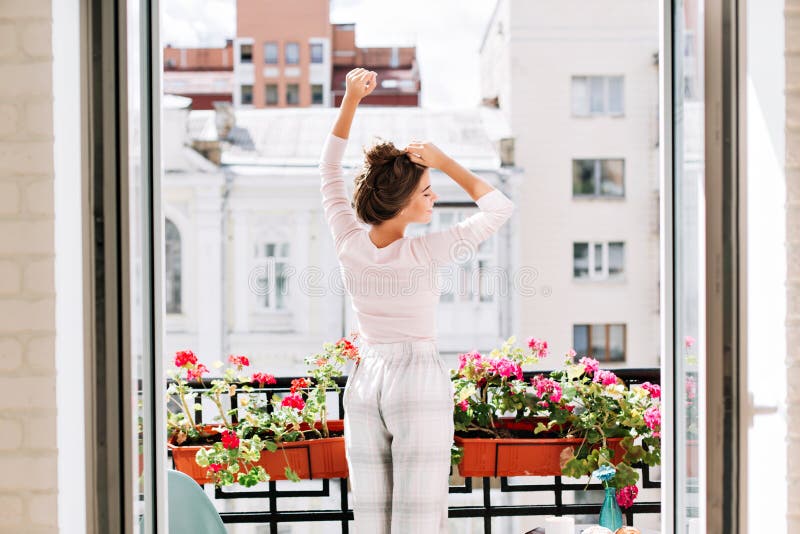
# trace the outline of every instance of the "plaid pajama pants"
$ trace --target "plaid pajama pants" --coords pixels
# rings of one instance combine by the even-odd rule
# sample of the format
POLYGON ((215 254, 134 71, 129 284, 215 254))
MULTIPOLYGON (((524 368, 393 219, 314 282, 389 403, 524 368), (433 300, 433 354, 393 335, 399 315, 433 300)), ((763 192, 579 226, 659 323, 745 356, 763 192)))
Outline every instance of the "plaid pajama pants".
POLYGON ((448 496, 450 464, 450 450, 453 440, 453 387, 435 341, 406 341, 391 343, 362 343, 359 349, 361 359, 348 378, 343 395, 345 442, 354 513, 354 530, 356 534, 448 534, 448 496))

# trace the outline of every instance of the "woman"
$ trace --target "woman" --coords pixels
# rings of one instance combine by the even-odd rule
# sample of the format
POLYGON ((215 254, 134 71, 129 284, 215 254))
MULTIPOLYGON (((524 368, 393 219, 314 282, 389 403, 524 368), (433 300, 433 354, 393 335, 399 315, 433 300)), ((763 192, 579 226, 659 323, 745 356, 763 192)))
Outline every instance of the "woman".
POLYGON ((346 454, 349 467, 356 533, 446 534, 451 445, 453 438, 453 389, 447 369, 437 349, 435 318, 440 295, 436 282, 436 266, 466 259, 511 216, 515 205, 502 193, 483 181, 429 142, 412 142, 402 150, 385 141, 367 149, 365 166, 356 178, 353 203, 348 202, 341 163, 353 117, 360 101, 376 88, 377 73, 358 67, 346 75, 346 92, 336 121, 323 147, 320 167, 322 201, 325 217, 333 236, 336 252, 359 326, 361 358, 348 379, 343 398, 346 454), (430 222, 436 195, 430 187, 430 171, 433 167, 448 175, 474 199, 481 211, 445 230, 411 238, 403 236, 407 224, 430 222), (358 220, 371 226, 367 231, 358 220))

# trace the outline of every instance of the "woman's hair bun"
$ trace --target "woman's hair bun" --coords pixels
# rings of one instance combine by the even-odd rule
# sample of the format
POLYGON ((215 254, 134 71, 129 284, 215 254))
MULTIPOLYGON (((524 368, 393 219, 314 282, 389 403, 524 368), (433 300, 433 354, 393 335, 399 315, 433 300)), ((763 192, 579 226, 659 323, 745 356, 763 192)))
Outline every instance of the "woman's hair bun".
POLYGON ((379 140, 375 143, 365 150, 365 160, 368 165, 372 167, 377 167, 387 165, 394 165, 397 158, 406 155, 404 151, 398 148, 390 141, 379 140))

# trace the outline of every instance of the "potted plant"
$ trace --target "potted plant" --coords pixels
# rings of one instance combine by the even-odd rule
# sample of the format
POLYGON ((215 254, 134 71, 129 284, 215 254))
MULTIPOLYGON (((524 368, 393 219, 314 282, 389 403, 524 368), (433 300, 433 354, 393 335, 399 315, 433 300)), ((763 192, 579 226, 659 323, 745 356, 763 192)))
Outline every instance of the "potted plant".
POLYGON ((635 481, 638 475, 629 465, 643 459, 652 465, 659 462, 657 431, 647 425, 656 423, 657 397, 644 387, 628 388, 609 371, 601 371, 595 359, 583 358, 578 364, 573 364, 574 350, 567 354, 564 369, 552 372, 550 376, 536 375, 528 383, 522 379, 522 366, 547 356, 547 342, 530 338, 526 350, 513 347, 513 336, 487 357, 475 352, 460 355, 459 369, 451 372, 456 391, 454 413, 456 424, 455 449, 452 456, 462 476, 517 476, 530 475, 551 476, 564 475, 578 477, 589 474, 601 464, 622 466, 618 481, 635 481))
MULTIPOLYGON (((219 446, 228 451, 233 449, 223 445, 231 442, 226 438, 236 431, 232 420, 230 410, 225 410, 223 397, 235 395, 239 384, 246 383, 247 377, 242 374, 242 369, 250 364, 246 356, 231 355, 228 360, 229 366, 223 373, 222 378, 213 380, 208 388, 201 388, 199 393, 190 385, 191 381, 202 383, 203 375, 210 373, 205 364, 199 362, 195 354, 191 350, 177 351, 174 360, 175 369, 171 374, 172 381, 167 388, 167 403, 177 404, 178 412, 168 411, 167 417, 168 435, 168 447, 171 452, 176 469, 187 474, 201 484, 214 481, 214 477, 208 467, 199 465, 196 461, 198 455, 203 456, 203 451, 219 446), (194 415, 199 406, 197 402, 199 396, 208 397, 218 410, 217 422, 210 424, 197 424, 194 419, 194 415)), ((245 443, 241 446, 249 452, 251 444, 245 443)), ((219 361, 216 366, 220 368, 224 365, 219 361)), ((258 472, 254 472, 253 477, 258 478, 258 472)))
POLYGON ((212 482, 220 486, 237 483, 247 486, 270 480, 347 477, 348 473, 344 445, 343 420, 329 420, 327 416, 326 397, 328 389, 340 390, 334 378, 342 375, 342 367, 348 359, 358 359, 358 350, 352 342, 355 336, 323 344, 323 351, 306 358, 309 376, 293 379, 288 396, 273 395, 265 400, 262 392, 266 385, 276 383, 275 376, 257 371, 247 378, 240 373, 250 363, 245 356, 231 356, 228 361, 232 366, 203 392, 219 409, 219 425, 195 425, 189 409, 197 395, 188 384, 190 378, 200 379, 207 369, 194 358, 185 356, 186 351, 177 354, 175 363, 180 371, 167 393, 181 406, 181 411, 170 416, 170 444, 177 469, 184 471, 200 483, 212 482), (237 397, 237 410, 224 411, 225 395, 237 397), (182 461, 189 458, 191 466, 182 461))

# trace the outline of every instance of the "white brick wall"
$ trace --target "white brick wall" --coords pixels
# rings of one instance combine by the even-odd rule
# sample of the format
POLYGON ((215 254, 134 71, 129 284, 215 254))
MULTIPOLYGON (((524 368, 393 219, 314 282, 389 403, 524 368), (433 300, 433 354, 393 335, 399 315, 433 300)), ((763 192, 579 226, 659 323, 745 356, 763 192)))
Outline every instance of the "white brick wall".
POLYGON ((793 378, 797 378, 800 367, 800 0, 786 0, 786 24, 785 28, 786 42, 786 166, 787 196, 786 201, 787 259, 787 364, 789 381, 787 385, 788 465, 787 484, 788 504, 787 532, 796 532, 800 527, 800 492, 796 491, 800 484, 800 434, 797 430, 800 419, 800 390, 793 378))
POLYGON ((54 339, 55 328, 52 90, 51 5, 49 0, 0 0, 0 157, 0 474, 0 533, 57 532, 57 477, 54 339))

